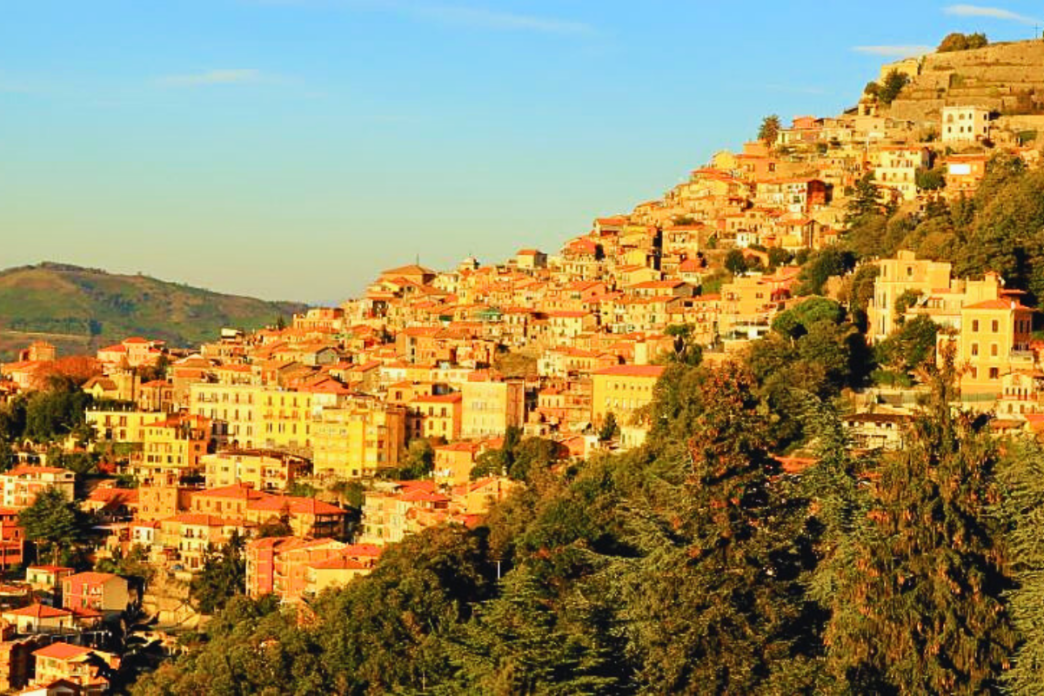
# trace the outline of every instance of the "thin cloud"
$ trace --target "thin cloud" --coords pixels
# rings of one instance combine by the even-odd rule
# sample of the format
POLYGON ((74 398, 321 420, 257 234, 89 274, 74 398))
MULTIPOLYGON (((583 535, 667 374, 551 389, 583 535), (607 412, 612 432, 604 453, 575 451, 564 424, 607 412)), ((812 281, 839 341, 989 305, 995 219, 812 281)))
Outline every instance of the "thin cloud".
POLYGON ((1001 8, 966 4, 958 4, 945 7, 944 12, 949 15, 965 17, 982 17, 1015 22, 1027 25, 1041 24, 1041 20, 1001 8))
POLYGON ((864 46, 855 46, 852 50, 858 53, 878 56, 891 57, 908 57, 919 56, 934 51, 932 47, 924 45, 866 45, 864 46))
POLYGON ((590 24, 547 16, 507 12, 476 6, 427 2, 411 0, 249 0, 255 5, 323 8, 341 8, 359 11, 393 13, 416 20, 435 22, 448 25, 491 31, 514 31, 568 35, 594 34, 596 29, 590 24))
POLYGON ((187 87, 196 86, 254 83, 261 81, 262 73, 255 69, 217 69, 199 73, 162 76, 159 81, 163 84, 173 86, 183 86, 187 87))

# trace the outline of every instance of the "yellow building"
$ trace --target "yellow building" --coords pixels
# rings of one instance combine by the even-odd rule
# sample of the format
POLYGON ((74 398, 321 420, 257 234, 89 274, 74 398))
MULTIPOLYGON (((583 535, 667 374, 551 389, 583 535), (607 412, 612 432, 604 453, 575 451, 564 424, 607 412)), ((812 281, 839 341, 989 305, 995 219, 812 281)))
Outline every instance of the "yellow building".
POLYGON ((263 390, 258 395, 257 402, 258 406, 257 413, 258 419, 256 431, 259 444, 266 448, 305 448, 311 446, 312 394, 305 392, 274 390, 263 390))
POLYGON ((508 427, 521 427, 524 421, 525 401, 524 381, 518 380, 495 381, 466 381, 461 385, 462 411, 461 438, 480 438, 501 436, 505 434, 508 427))
POLYGON ((257 430, 258 398, 260 388, 254 385, 199 383, 195 383, 190 386, 189 397, 189 410, 191 414, 208 418, 213 422, 220 422, 220 428, 216 436, 220 443, 236 443, 239 447, 252 448, 261 444, 260 434, 257 430))
POLYGON ((327 474, 346 479, 374 476, 380 469, 398 466, 406 441, 406 411, 403 407, 361 400, 343 408, 324 408, 313 424, 313 469, 316 474, 327 474))
POLYGON ((896 303, 900 296, 909 291, 929 296, 934 291, 949 289, 951 284, 951 264, 926 260, 917 260, 913 251, 898 251, 896 259, 884 259, 876 262, 879 274, 874 283, 874 293, 867 310, 869 331, 868 339, 872 343, 881 341, 893 332, 896 327, 896 303))
POLYGON ((131 443, 140 443, 144 441, 144 426, 162 417, 160 413, 143 411, 113 410, 87 410, 85 415, 86 423, 94 429, 96 440, 100 442, 131 443))
POLYGON ((311 471, 310 463, 304 458, 275 451, 251 450, 228 450, 206 455, 201 460, 204 470, 206 488, 218 488, 240 483, 247 484, 257 490, 270 491, 284 491, 299 477, 308 475, 311 471))
POLYGON ((305 392, 290 391, 250 384, 231 384, 197 383, 190 387, 189 409, 192 414, 206 417, 221 424, 217 438, 221 442, 247 449, 260 448, 307 448, 310 444, 312 394, 305 392))
POLYGON ((776 309, 776 304, 772 295, 772 286, 765 282, 763 276, 753 275, 737 277, 732 281, 722 285, 720 302, 719 323, 719 331, 722 335, 752 338, 760 337, 769 330, 771 319, 776 309))
POLYGON ((202 472, 201 457, 206 454, 210 438, 210 423, 207 418, 186 415, 171 417, 145 425, 142 458, 133 465, 139 482, 149 482, 155 480, 175 480, 202 472))
POLYGON ((591 417, 593 423, 601 424, 609 413, 613 413, 616 420, 621 425, 630 423, 634 412, 652 402, 655 384, 664 371, 663 366, 647 365, 619 365, 592 372, 592 396, 591 417))
POLYGON ((874 169, 875 182, 878 186, 894 191, 904 200, 914 200, 917 196, 916 173, 918 169, 927 168, 930 163, 929 151, 923 147, 898 145, 896 146, 880 146, 877 150, 878 162, 874 169))
POLYGON ((961 312, 961 330, 957 340, 957 365, 963 369, 961 380, 962 396, 990 395, 995 399, 1002 394, 1002 378, 1018 369, 1032 369, 1034 365, 1034 355, 1029 346, 1032 336, 1032 309, 1021 304, 1017 298, 1001 296, 994 299, 987 300, 964 306, 961 312))

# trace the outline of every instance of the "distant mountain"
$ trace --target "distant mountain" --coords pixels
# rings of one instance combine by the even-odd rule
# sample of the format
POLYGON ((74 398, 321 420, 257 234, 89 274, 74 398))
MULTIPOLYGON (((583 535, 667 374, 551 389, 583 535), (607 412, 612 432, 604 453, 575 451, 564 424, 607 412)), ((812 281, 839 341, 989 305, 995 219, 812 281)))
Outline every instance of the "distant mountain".
POLYGON ((271 302, 253 298, 223 294, 140 275, 118 275, 99 270, 54 263, 0 270, 0 357, 9 359, 14 350, 40 338, 55 343, 63 354, 88 351, 133 335, 165 340, 173 347, 189 347, 216 338, 222 326, 253 329, 274 323, 281 316, 288 321, 293 313, 302 311, 306 305, 290 302, 271 302))

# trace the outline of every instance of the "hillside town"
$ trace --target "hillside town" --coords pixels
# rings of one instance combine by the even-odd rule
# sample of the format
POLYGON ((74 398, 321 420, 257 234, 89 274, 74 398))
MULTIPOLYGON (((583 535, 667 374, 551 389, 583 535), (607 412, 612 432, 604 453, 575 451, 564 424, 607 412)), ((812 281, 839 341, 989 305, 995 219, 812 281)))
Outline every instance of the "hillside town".
MULTIPOLYGON (((525 481, 512 467, 525 457, 545 457, 558 468, 600 454, 641 448, 651 429, 649 406, 668 364, 694 353, 706 365, 724 364, 770 334, 779 315, 808 301, 808 261, 844 241, 855 202, 869 184, 880 204, 917 217, 940 200, 953 203, 973 196, 997 152, 1039 168, 1042 152, 1021 123, 1007 124, 994 104, 956 103, 942 106, 930 119, 898 119, 869 91, 853 109, 837 116, 766 120, 759 137, 735 152, 722 150, 659 198, 593 220, 590 229, 547 251, 526 246, 504 261, 465 259, 455 268, 437 270, 416 262, 380 271, 361 295, 334 307, 315 307, 257 332, 226 328, 211 341, 188 349, 134 335, 87 356, 62 355, 44 339, 28 344, 16 360, 0 365, 0 403, 13 403, 71 375, 84 399, 83 426, 48 444, 27 438, 10 449, 10 466, 0 474, 0 691, 33 694, 106 692, 180 649, 174 637, 199 625, 206 613, 190 589, 232 554, 243 563, 241 591, 251 597, 273 596, 307 615, 309 599, 372 571, 388 547, 435 525, 473 526, 525 481), (26 530, 25 513, 56 492, 79 508, 91 529, 74 554, 58 535, 26 530)), ((872 266, 864 334, 869 347, 882 342, 921 316, 937 324, 936 354, 952 353, 965 406, 995 415, 993 426, 1007 433, 1044 431, 1044 342, 1036 336, 1037 309, 996 270, 965 278, 949 263, 905 249, 826 278, 821 295, 851 305, 853 276, 872 266)), ((895 450, 925 387, 916 381, 879 379, 845 394, 844 422, 853 448, 895 450)), ((900 70, 917 72, 917 65, 903 62, 883 68, 881 83, 900 70)), ((798 451, 784 465, 800 468, 804 453, 798 451)))

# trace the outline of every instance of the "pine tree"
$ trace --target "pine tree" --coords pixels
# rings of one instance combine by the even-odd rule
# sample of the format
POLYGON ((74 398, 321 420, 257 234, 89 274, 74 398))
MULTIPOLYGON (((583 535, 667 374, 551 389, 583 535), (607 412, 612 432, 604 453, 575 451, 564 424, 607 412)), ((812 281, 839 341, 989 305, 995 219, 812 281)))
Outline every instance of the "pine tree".
POLYGON ((1044 449, 1037 441, 1023 441, 1012 447, 1004 458, 1000 475, 1004 494, 998 507, 1001 517, 1006 523, 1008 542, 1013 574, 1018 587, 1009 596, 1009 609, 1022 640, 1012 668, 1004 677, 1007 691, 1018 696, 1031 696, 1039 693, 1044 682, 1044 535, 1040 534, 1044 526, 1044 449))
POLYGON ((483 606, 476 618, 465 627, 456 659, 461 668, 457 681, 442 686, 454 693, 521 694, 597 694, 620 693, 624 688, 627 676, 622 665, 611 660, 611 653, 602 642, 604 634, 598 630, 598 609, 585 602, 582 593, 571 593, 562 598, 556 597, 546 583, 539 582, 525 566, 515 569, 504 578, 502 595, 483 606))
POLYGON ((997 459, 996 445, 978 417, 951 409, 955 396, 952 354, 945 356, 946 367, 928 376, 932 395, 907 432, 904 448, 883 458, 874 504, 857 529, 850 559, 836 567, 831 620, 825 636, 830 670, 839 681, 856 693, 979 693, 997 689, 997 677, 1015 645, 1015 634, 1001 600, 1010 585, 997 544, 999 536, 987 508, 997 494, 991 478, 997 459))
MULTIPOLYGON (((765 426, 753 376, 743 367, 729 365, 704 374, 700 384, 702 408, 688 436, 684 461, 674 463, 688 473, 667 513, 666 543, 657 544, 630 572, 621 574, 617 591, 623 624, 638 662, 638 680, 656 693, 745 693, 805 690, 790 677, 818 650, 811 604, 804 596, 801 577, 811 559, 804 523, 805 505, 765 448, 765 426), (786 676, 787 687, 773 687, 786 676)), ((670 456, 679 450, 669 446, 660 451, 670 456)))

